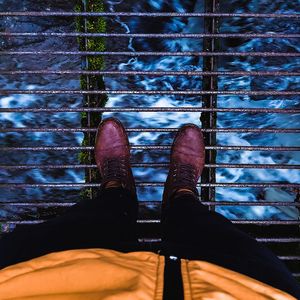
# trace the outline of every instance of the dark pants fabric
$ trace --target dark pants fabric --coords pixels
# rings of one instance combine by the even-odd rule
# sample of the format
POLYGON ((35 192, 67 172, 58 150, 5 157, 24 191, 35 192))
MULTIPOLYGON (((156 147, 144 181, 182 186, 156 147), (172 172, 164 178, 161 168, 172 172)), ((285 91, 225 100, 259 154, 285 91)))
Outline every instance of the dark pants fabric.
MULTIPOLYGON (((219 214, 211 211, 191 195, 185 195, 171 200, 162 213, 162 241, 160 253, 164 255, 211 262, 249 276, 277 288, 287 292, 300 300, 300 286, 284 265, 273 253, 250 237, 236 228, 231 222, 219 214)), ((94 248, 106 248, 124 252, 139 251, 150 251, 147 247, 138 243, 136 233, 136 221, 138 210, 137 199, 133 198, 126 190, 119 188, 111 188, 103 191, 97 200, 86 200, 74 206, 65 214, 41 224, 20 227, 0 240, 0 269, 13 264, 54 252, 73 249, 94 248)))

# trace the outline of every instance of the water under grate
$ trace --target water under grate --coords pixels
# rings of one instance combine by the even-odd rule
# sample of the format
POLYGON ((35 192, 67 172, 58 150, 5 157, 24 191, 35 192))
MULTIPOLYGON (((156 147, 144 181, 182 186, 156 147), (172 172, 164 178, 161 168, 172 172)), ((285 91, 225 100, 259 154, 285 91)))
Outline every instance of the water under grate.
POLYGON ((107 1, 105 13, 74 12, 75 3, 47 3, 47 7, 37 7, 36 2, 26 1, 24 8, 16 1, 0 3, 1 33, 0 72, 1 84, 0 97, 1 139, 1 222, 3 231, 11 230, 16 224, 38 223, 58 213, 78 200, 81 188, 96 188, 100 185, 85 175, 97 168, 91 158, 93 149, 92 136, 97 128, 91 122, 82 127, 83 113, 90 117, 96 115, 119 117, 127 127, 132 147, 132 163, 137 180, 140 203, 140 240, 154 243, 159 241, 159 226, 158 215, 163 184, 167 171, 170 146, 175 132, 182 123, 190 122, 201 125, 205 134, 207 155, 206 168, 200 183, 202 201, 272 248, 288 265, 295 275, 299 277, 299 205, 299 110, 298 106, 299 88, 299 53, 297 44, 299 36, 299 17, 292 4, 279 1, 266 1, 257 8, 252 0, 244 8, 237 5, 239 1, 232 0, 232 5, 218 7, 218 1, 172 1, 168 4, 143 0, 137 5, 134 12, 121 12, 132 10, 126 3, 113 4, 107 1), (77 32, 75 22, 78 17, 86 19, 105 18, 107 23, 106 32, 77 32), (106 89, 80 87, 80 77, 104 76, 106 89), (106 49, 98 50, 80 49, 78 41, 105 38, 106 49), (82 106, 82 100, 108 94, 106 107, 82 106), (87 57, 104 57, 105 68, 94 70, 87 67, 87 57), (81 159, 84 153, 89 153, 89 159, 83 163, 81 159), (89 136, 88 142, 82 145, 83 134, 89 136))

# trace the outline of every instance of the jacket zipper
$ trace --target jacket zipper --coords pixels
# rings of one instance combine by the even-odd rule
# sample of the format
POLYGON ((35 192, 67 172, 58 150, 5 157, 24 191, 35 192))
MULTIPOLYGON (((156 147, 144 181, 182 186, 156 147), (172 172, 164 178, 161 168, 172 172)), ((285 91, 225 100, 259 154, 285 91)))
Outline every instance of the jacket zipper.
POLYGON ((181 260, 174 256, 165 256, 164 279, 163 300, 183 300, 184 298, 183 289, 183 285, 181 271, 181 260))

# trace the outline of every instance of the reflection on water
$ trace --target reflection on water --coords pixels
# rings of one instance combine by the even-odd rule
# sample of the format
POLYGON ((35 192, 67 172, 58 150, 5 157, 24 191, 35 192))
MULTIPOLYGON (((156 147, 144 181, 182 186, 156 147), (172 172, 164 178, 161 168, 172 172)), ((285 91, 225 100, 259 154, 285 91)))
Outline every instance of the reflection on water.
MULTIPOLYGON (((109 30, 115 32, 146 33, 202 33, 204 21, 200 18, 113 18, 108 21, 109 30)), ((163 76, 159 77, 141 76, 106 76, 105 81, 107 89, 170 90, 201 89, 202 78, 198 76, 163 76)), ((198 57, 146 57, 130 58, 124 57, 107 57, 106 70, 189 70, 202 71, 202 59, 198 57)), ((107 48, 114 51, 202 51, 202 41, 195 39, 112 39, 107 41, 107 48)), ((27 75, 17 76, 0 75, 0 89, 78 89, 80 85, 78 75, 27 75)), ((218 113, 218 127, 260 128, 264 127, 295 128, 300 123, 296 115, 272 114, 218 113)), ((1 113, 1 127, 80 127, 80 113, 69 113, 37 114, 33 113, 1 113)), ((120 118, 127 127, 164 127, 177 128, 184 123, 191 122, 201 126, 199 113, 161 113, 104 113, 105 118, 111 115, 120 118)), ((230 57, 219 58, 219 71, 260 71, 275 70, 296 71, 299 59, 292 57, 230 57)), ((298 170, 254 169, 217 169, 217 182, 270 182, 299 183, 300 175, 298 170)), ((80 57, 56 56, 39 57, 27 56, 1 56, 0 67, 4 70, 24 70, 47 69, 57 70, 80 69, 81 65, 80 57)), ((284 19, 277 20, 246 18, 224 18, 221 22, 220 32, 295 33, 299 31, 299 21, 284 19)), ((219 81, 219 90, 268 90, 294 90, 300 87, 296 77, 278 77, 220 76, 219 81)), ((201 96, 155 95, 109 95, 108 106, 114 107, 137 106, 156 107, 201 106, 201 96)), ((30 146, 53 145, 60 146, 81 145, 81 133, 31 133, 1 133, 1 146, 30 146)), ((11 32, 49 31, 56 32, 75 31, 75 25, 72 18, 42 18, 8 17, 0 19, 0 30, 11 32)), ((0 171, 0 182, 34 182, 84 182, 84 171, 77 169, 0 171)), ((220 163, 270 164, 274 163, 299 164, 299 152, 229 151, 219 151, 217 159, 220 163)), ((131 5, 126 1, 105 1, 108 11, 176 11, 180 12, 203 11, 202 1, 172 1, 144 0, 131 5)), ((10 95, 0 97, 0 107, 77 107, 81 105, 82 97, 74 95, 10 95)), ((300 137, 293 134, 280 134, 226 133, 217 135, 219 145, 241 145, 300 146, 300 137)), ((299 48, 295 39, 229 39, 220 41, 221 50, 246 52, 257 51, 298 52, 299 48)), ((75 38, 29 38, 10 37, 0 40, 0 47, 4 50, 57 50, 76 51, 78 46, 75 38)), ((0 164, 78 164, 78 152, 70 151, 19 152, 2 155, 0 164)), ((272 189, 239 189, 217 188, 217 200, 234 201, 254 201, 258 199, 273 201, 293 201, 295 197, 293 191, 272 189)), ((296 98, 246 96, 218 96, 218 107, 247 107, 293 108, 297 105, 296 98)), ((29 200, 74 201, 78 196, 78 190, 6 189, 0 196, 2 200, 29 200)), ((219 211, 231 218, 253 218, 294 219, 298 216, 296 208, 252 207, 242 208, 220 207, 219 211)), ((223 12, 292 12, 296 9, 291 2, 275 1, 248 1, 241 7, 241 1, 231 0, 220 7, 223 12)), ((0 1, 1 10, 54 10, 71 11, 75 3, 53 0, 39 4, 34 1, 0 1)), ((173 133, 130 133, 130 142, 137 145, 154 144, 171 144, 173 133)), ((168 162, 168 151, 134 150, 132 159, 136 162, 168 162)), ((147 168, 135 168, 134 173, 138 181, 165 181, 167 169, 147 168)), ((160 200, 162 192, 161 188, 139 188, 139 200, 160 200)), ((17 212, 1 210, 2 217, 17 212)))

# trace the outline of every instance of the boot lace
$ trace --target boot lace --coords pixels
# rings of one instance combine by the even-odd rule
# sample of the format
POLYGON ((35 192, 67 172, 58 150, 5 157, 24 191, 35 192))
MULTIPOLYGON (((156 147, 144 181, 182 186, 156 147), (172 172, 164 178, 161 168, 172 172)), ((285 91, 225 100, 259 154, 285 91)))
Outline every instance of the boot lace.
POLYGON ((126 162, 127 162, 125 158, 112 158, 105 160, 105 162, 103 168, 103 176, 105 181, 116 180, 124 180, 124 176, 126 179, 127 173, 127 169, 126 162))
POLYGON ((177 164, 174 166, 173 173, 173 181, 174 185, 182 186, 195 187, 195 186, 197 183, 197 177, 196 170, 192 165, 186 164, 177 164))

